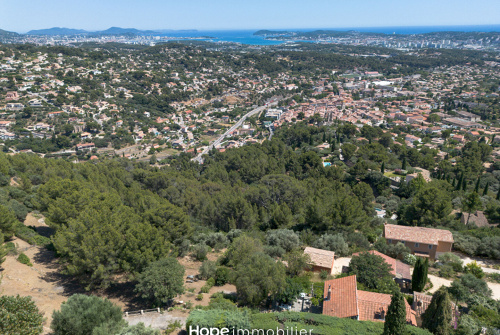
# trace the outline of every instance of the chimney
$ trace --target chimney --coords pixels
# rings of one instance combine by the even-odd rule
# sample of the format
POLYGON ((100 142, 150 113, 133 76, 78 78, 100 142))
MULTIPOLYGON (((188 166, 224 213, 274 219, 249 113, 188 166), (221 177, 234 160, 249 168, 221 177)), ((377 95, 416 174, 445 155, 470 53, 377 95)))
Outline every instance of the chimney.
POLYGON ((330 284, 328 288, 328 292, 327 299, 325 299, 329 301, 331 298, 331 286, 330 284))

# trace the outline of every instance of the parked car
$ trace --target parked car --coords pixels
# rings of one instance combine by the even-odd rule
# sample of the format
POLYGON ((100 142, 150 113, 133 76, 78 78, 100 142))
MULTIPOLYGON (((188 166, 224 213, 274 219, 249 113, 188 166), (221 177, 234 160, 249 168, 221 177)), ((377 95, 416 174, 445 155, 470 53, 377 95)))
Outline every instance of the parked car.
POLYGON ((301 293, 300 294, 300 298, 303 299, 307 298, 307 294, 303 292, 301 293))
POLYGON ((289 311, 291 310, 291 306, 286 304, 283 304, 279 306, 280 310, 285 310, 289 311))

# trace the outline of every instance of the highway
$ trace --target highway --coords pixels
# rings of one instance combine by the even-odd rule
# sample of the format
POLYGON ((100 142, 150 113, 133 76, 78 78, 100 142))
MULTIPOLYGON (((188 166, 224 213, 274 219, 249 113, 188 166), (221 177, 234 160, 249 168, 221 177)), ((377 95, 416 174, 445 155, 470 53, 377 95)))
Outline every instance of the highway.
POLYGON ((195 157, 191 160, 197 162, 201 164, 203 163, 203 155, 207 154, 211 150, 215 147, 222 143, 227 136, 235 130, 242 125, 246 118, 250 117, 263 111, 267 108, 277 105, 280 100, 280 98, 264 106, 261 106, 251 111, 246 114, 232 126, 223 134, 216 140, 207 147, 200 153, 195 157))

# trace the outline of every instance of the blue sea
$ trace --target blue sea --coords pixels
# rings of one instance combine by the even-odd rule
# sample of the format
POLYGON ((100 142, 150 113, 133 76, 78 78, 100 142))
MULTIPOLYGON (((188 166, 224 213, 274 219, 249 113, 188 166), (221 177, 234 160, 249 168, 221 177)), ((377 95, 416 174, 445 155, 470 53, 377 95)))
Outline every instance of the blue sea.
MULTIPOLYGON (((365 27, 359 28, 355 27, 343 28, 332 28, 288 29, 274 29, 282 31, 305 31, 324 30, 347 31, 352 30, 362 32, 369 32, 391 34, 402 34, 406 35, 415 34, 444 31, 450 31, 471 32, 475 31, 488 32, 500 32, 500 24, 498 25, 485 25, 463 26, 435 26, 391 27, 365 27)), ((165 36, 183 38, 198 38, 205 41, 221 42, 232 42, 250 45, 277 45, 285 42, 267 40, 260 36, 253 36, 257 29, 252 30, 215 30, 183 31, 170 31, 161 35, 165 36), (206 36, 214 38, 200 38, 206 36)))

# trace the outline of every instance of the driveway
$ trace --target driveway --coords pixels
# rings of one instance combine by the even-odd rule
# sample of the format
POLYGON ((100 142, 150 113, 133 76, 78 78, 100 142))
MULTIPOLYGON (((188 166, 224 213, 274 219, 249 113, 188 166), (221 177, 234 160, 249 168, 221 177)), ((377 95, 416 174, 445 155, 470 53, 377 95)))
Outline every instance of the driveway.
POLYGON ((499 265, 500 263, 499 261, 485 258, 475 257, 471 257, 462 253, 456 251, 452 253, 460 257, 464 264, 464 266, 474 261, 476 261, 478 265, 480 265, 485 273, 499 273, 500 275, 500 270, 495 269, 487 267, 488 266, 495 265, 499 265))
MULTIPOLYGON (((441 286, 450 287, 452 282, 452 281, 432 275, 428 275, 428 276, 434 286, 427 292, 432 293, 433 293, 437 291, 441 286)), ((488 286, 492 291, 492 298, 496 300, 500 299, 500 284, 496 283, 487 282, 488 286)))

